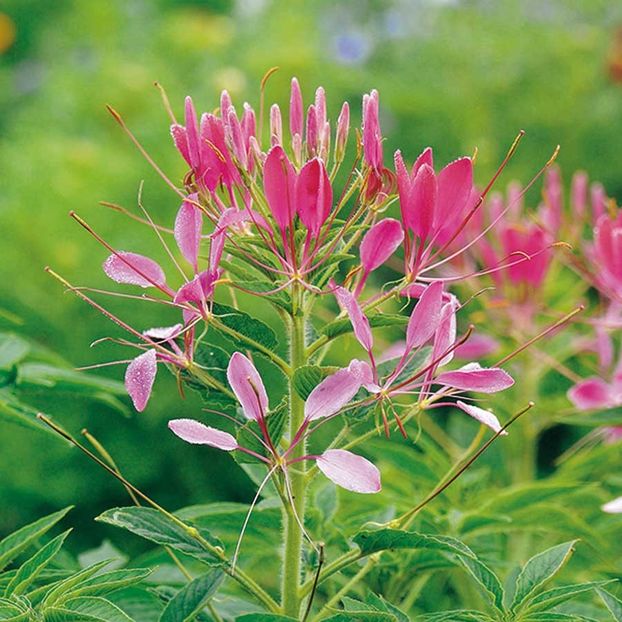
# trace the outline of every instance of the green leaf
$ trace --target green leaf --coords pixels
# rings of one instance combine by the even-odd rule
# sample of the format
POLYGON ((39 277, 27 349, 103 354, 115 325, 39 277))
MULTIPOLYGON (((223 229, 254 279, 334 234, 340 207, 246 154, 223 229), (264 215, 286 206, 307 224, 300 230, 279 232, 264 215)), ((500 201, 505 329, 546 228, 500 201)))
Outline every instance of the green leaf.
MULTIPOLYGON (((207 564, 222 563, 222 561, 190 531, 185 529, 158 510, 144 507, 128 507, 124 508, 114 508, 103 513, 95 520, 125 529, 143 538, 162 546, 168 546, 180 552, 193 557, 207 564)), ((207 541, 212 547, 222 547, 221 542, 201 528, 195 530, 199 536, 207 541)))
POLYGON ((448 611, 423 615, 417 617, 417 620, 428 622, 495 622, 495 620, 488 615, 482 612, 473 610, 450 610, 448 611))
MULTIPOLYGON (((256 421, 248 421, 245 425, 239 428, 236 437, 237 442, 239 446, 249 449, 261 455, 267 456, 268 452, 264 446, 258 439, 263 437, 260 427, 256 421)), ((267 415, 266 419, 266 423, 269 435, 275 447, 278 446, 284 431, 288 413, 288 402, 285 398, 276 408, 267 415)), ((234 457, 238 463, 242 464, 251 463, 264 463, 255 457, 244 452, 236 451, 234 457)))
POLYGON ((361 531, 354 536, 353 540, 359 547, 362 554, 368 555, 385 550, 414 549, 428 549, 475 558, 475 554, 464 544, 458 540, 447 536, 431 535, 392 529, 381 529, 374 531, 361 531))
POLYGON ((602 589, 598 589, 597 592, 603 602, 611 614, 613 618, 616 622, 622 622, 622 601, 607 591, 602 589))
POLYGON ((33 388, 52 388, 63 391, 68 391, 73 393, 82 392, 91 395, 95 392, 103 392, 126 396, 126 391, 123 383, 114 380, 76 371, 65 369, 42 363, 30 362, 19 366, 16 382, 18 386, 33 388))
POLYGON ((9 387, 0 388, 0 419, 13 424, 32 430, 42 431, 50 434, 54 434, 49 427, 45 425, 37 419, 38 410, 22 402, 12 391, 9 387))
POLYGON ((288 616, 278 614, 264 613, 250 613, 235 618, 235 622, 296 622, 296 619, 288 616))
POLYGON ((228 328, 235 331, 240 335, 249 339, 240 339, 243 343, 251 349, 255 349, 253 342, 260 344, 269 350, 274 351, 278 345, 278 341, 275 332, 265 323, 245 313, 227 305, 219 303, 214 303, 212 309, 214 314, 221 323, 228 328))
POLYGON ((195 618, 197 614, 201 612, 218 589, 223 580, 224 574, 220 569, 213 569, 207 573, 196 578, 183 588, 169 601, 160 618, 160 622, 186 622, 195 618))
POLYGON ((501 582, 495 573, 485 564, 479 559, 460 555, 459 559, 461 563, 467 571, 483 588, 487 594, 491 603, 499 612, 505 612, 504 601, 505 593, 501 582))
POLYGON ((513 611, 522 606, 541 586, 558 572, 568 560, 574 551, 574 548, 577 541, 573 540, 556 546, 534 556, 526 563, 518 577, 516 583, 516 589, 512 606, 513 611))
POLYGON ((409 617, 397 607, 391 603, 387 602, 384 598, 369 591, 366 598, 366 603, 375 607, 377 610, 387 612, 393 614, 396 618, 398 622, 410 622, 409 617))
POLYGON ((13 578, 5 590, 5 596, 22 594, 31 583, 35 581, 40 572, 49 564, 58 553, 71 530, 67 530, 66 532, 54 538, 40 549, 30 558, 22 564, 13 578))
POLYGON ((136 584, 148 577, 154 570, 146 568, 132 568, 130 569, 120 569, 102 573, 92 577, 84 579, 78 583, 69 591, 67 595, 72 597, 91 596, 102 596, 110 593, 116 590, 136 584))
POLYGON ((391 613, 370 611, 364 610, 358 611, 352 610, 348 610, 347 613, 340 613, 324 619, 324 622, 397 622, 397 617, 391 613))
MULTIPOLYGON (((369 317, 370 327, 405 326, 408 322, 408 317, 403 315, 378 313, 369 317)), ((335 338, 339 336, 353 331, 352 325, 349 318, 342 318, 333 321, 322 328, 322 333, 330 339, 335 338)))
POLYGON ((301 398, 306 401, 309 395, 318 384, 327 377, 339 369, 338 367, 333 367, 310 365, 305 365, 296 369, 292 379, 292 383, 296 391, 301 398))
POLYGON ((7 369, 19 362, 30 352, 30 344, 20 337, 12 333, 0 333, 0 368, 7 369))
POLYGON ((568 585, 548 590, 541 593, 531 600, 526 609, 527 612, 535 612, 550 609, 560 604, 577 596, 596 589, 612 582, 613 581, 598 581, 596 582, 590 582, 568 585))
POLYGON ((69 601, 62 607, 53 607, 45 612, 45 622, 101 622, 134 622, 123 610, 107 600, 99 597, 79 597, 69 601))

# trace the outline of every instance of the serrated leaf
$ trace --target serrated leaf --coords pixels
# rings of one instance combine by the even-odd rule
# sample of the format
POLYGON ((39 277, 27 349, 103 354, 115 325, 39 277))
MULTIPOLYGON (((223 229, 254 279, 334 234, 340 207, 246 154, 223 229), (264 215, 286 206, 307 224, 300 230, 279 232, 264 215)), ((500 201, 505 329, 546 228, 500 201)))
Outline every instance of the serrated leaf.
POLYGON ((45 622, 132 622, 134 621, 122 610, 108 600, 98 597, 81 597, 70 600, 62 607, 54 607, 46 611, 44 618, 45 622))
POLYGON ((235 622, 296 622, 296 619, 288 616, 278 614, 264 613, 252 613, 239 616, 235 618, 235 622))
POLYGON ((607 591, 602 589, 597 589, 598 594, 616 622, 622 622, 622 601, 607 591))
POLYGON ((338 370, 338 367, 330 366, 305 365, 296 369, 293 376, 292 381, 293 386, 299 396, 306 401, 309 395, 318 384, 327 377, 338 370))
POLYGON ((67 530, 66 532, 54 538, 40 549, 31 557, 20 566, 17 572, 5 590, 5 596, 22 594, 30 584, 34 582, 39 574, 54 558, 58 553, 71 530, 67 530))
MULTIPOLYGON (((262 321, 252 317, 248 314, 238 310, 233 307, 219 303, 213 303, 212 311, 217 320, 228 328, 235 331, 241 336, 240 341, 247 347, 261 351, 256 349, 253 342, 260 344, 269 350, 274 351, 278 345, 278 341, 275 332, 266 324, 262 321)), ((230 339, 232 336, 225 333, 230 339)))
POLYGON ((530 596, 536 593, 541 586, 558 572, 568 560, 574 551, 574 547, 577 541, 573 540, 553 547, 534 556, 526 563, 519 575, 516 582, 516 589, 512 606, 513 611, 520 607, 529 600, 530 596))
POLYGON ((460 556, 459 560, 467 571, 481 586, 487 594, 492 605, 500 612, 505 612, 504 599, 505 593, 501 582, 497 576, 488 566, 478 559, 464 556, 460 556))
POLYGON ((430 549, 474 558, 475 554, 464 544, 458 540, 447 536, 432 535, 393 529, 382 529, 374 531, 361 531, 352 538, 365 556, 384 550, 415 549, 430 549))
POLYGON ((418 621, 433 622, 495 622, 495 620, 488 615, 482 612, 474 610, 448 610, 448 611, 423 615, 416 618, 418 621))
MULTIPOLYGON (((222 563, 219 558, 195 537, 182 527, 159 511, 151 508, 141 507, 127 507, 108 510, 95 519, 98 521, 125 529, 143 538, 162 546, 168 546, 180 552, 193 557, 206 564, 222 563)), ((196 532, 212 546, 222 547, 220 541, 204 530, 199 528, 196 532)))
POLYGON ((106 595, 116 590, 136 584, 148 577, 154 570, 146 568, 132 568, 130 569, 119 569, 106 572, 84 579, 71 588, 66 595, 68 597, 91 596, 101 596, 106 595))
POLYGON ((397 622, 410 622, 409 617, 397 607, 391 603, 387 601, 381 596, 379 596, 371 592, 369 592, 366 598, 366 603, 373 606, 378 610, 387 612, 395 615, 397 622))
POLYGON ((350 610, 345 613, 340 613, 324 619, 324 622, 397 622, 397 618, 394 614, 383 612, 365 611, 367 610, 359 611, 350 610))
POLYGON ((603 586, 612 581, 597 581, 578 584, 573 584, 551 589, 543 592, 531 600, 526 609, 527 613, 550 609, 562 603, 575 597, 603 586))
POLYGON ((225 574, 220 569, 214 569, 207 573, 196 578, 180 590, 175 595, 169 602, 162 613, 159 622, 185 622, 194 618, 206 605, 219 588, 225 574))

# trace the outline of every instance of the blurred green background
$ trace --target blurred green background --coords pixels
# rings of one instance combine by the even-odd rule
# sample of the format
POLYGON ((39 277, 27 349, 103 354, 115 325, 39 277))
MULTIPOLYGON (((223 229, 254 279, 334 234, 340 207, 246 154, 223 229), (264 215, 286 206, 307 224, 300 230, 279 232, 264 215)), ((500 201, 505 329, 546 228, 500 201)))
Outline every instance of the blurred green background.
MULTIPOLYGON (((528 179, 544 164, 558 142, 563 146, 559 160, 567 175, 579 167, 604 183, 610 195, 622 198, 622 173, 619 156, 622 124, 622 4, 617 0, 395 0, 391 1, 145 0, 1 0, 0 5, 0 295, 0 328, 26 335, 51 348, 77 366, 128 356, 113 344, 89 349, 91 341, 118 332, 108 321, 69 294, 42 271, 49 264, 75 284, 107 285, 100 266, 107 253, 66 215, 75 209, 117 247, 162 256, 152 235, 97 204, 104 199, 135 209, 139 182, 145 180, 144 204, 158 221, 171 224, 178 207, 177 200, 135 150, 105 110, 106 102, 117 108, 151 154, 175 181, 184 174, 184 164, 170 143, 167 117, 153 82, 165 85, 176 113, 181 114, 184 95, 191 94, 201 111, 216 108, 220 89, 227 88, 240 108, 245 100, 257 105, 259 81, 268 68, 279 65, 280 71, 268 82, 267 97, 287 105, 290 76, 300 78, 307 103, 317 85, 325 85, 333 118, 345 98, 359 121, 361 93, 379 88, 387 164, 398 145, 411 161, 425 145, 433 145, 441 162, 478 148, 478 181, 486 181, 520 128, 528 132, 504 179, 528 179)), ((126 419, 107 407, 82 400, 33 394, 30 399, 76 433, 86 425, 112 452, 129 478, 170 508, 217 499, 245 500, 253 487, 239 472, 225 479, 220 470, 230 459, 211 450, 183 452, 164 426, 167 418, 195 415, 201 404, 191 396, 181 402, 172 379, 161 372, 152 402, 145 413, 126 419)), ((125 491, 75 452, 51 437, 2 423, 0 429, 0 535, 45 511, 75 502, 77 521, 89 524, 74 537, 78 547, 96 545, 102 533, 90 525, 92 518, 111 505, 126 504, 125 491)), ((148 304, 112 301, 111 306, 139 329, 167 323, 148 304)), ((122 379, 122 368, 105 368, 101 374, 122 379)))

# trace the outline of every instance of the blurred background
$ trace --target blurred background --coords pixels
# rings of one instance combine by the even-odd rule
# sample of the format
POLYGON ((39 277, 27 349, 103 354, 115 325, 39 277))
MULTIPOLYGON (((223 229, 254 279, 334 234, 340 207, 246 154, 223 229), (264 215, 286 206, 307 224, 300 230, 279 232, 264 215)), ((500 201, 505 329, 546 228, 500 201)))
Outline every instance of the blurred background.
MULTIPOLYGON (((281 67, 268 83, 267 100, 287 105, 290 76, 299 77, 307 103, 318 84, 325 86, 333 119, 344 99, 350 100, 355 122, 359 122, 361 94, 377 87, 381 94, 382 127, 387 140, 385 159, 399 146, 410 161, 427 145, 434 146, 439 163, 478 150, 477 181, 487 181, 520 128, 528 132, 501 185, 516 177, 526 182, 545 163, 559 142, 566 180, 579 167, 604 183, 609 195, 622 199, 622 174, 619 155, 622 132, 622 4, 617 0, 325 0, 280 2, 265 0, 0 0, 0 329, 28 337, 77 367, 128 356, 114 344, 88 349, 91 341, 115 332, 108 321, 64 290, 42 270, 48 264, 76 284, 107 285, 100 266, 107 253, 66 215, 74 208, 118 248, 147 253, 156 248, 157 240, 98 202, 104 200, 135 209, 140 181, 144 180, 143 204, 158 221, 172 224, 178 201, 136 151, 104 108, 113 104, 170 178, 180 180, 185 168, 169 137, 169 121, 153 81, 164 84, 176 113, 181 116, 184 95, 190 94, 201 111, 216 108, 220 89, 227 88, 240 109, 243 100, 257 106, 260 79, 271 66, 281 67)), ((51 414, 76 434, 87 425, 115 457, 127 476, 169 508, 214 500, 247 500, 253 485, 235 468, 230 479, 215 475, 230 459, 210 450, 180 454, 180 446, 164 428, 167 418, 194 415, 201 404, 192 396, 181 402, 173 379, 161 372, 153 401, 143 414, 125 417, 105 403, 32 389, 27 401, 51 414)), ((87 525, 72 538, 75 548, 97 545, 102 535, 91 519, 109 506, 128 504, 123 489, 68 446, 48 435, 0 421, 0 535, 40 514, 71 503, 78 505, 73 521, 87 525)), ((115 301, 110 306, 139 329, 163 323, 148 305, 115 301)), ((122 380, 123 367, 101 369, 101 375, 122 380)))

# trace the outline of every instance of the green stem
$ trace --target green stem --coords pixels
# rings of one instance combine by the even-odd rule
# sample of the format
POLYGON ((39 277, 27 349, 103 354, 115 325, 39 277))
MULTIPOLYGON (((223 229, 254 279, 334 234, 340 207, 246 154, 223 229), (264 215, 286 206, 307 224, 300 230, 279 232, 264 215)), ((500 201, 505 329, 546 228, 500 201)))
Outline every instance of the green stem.
MULTIPOLYGON (((299 617, 301 601, 300 589, 303 536, 302 526, 305 519, 305 492, 306 466, 304 460, 289 472, 291 493, 293 505, 286 508, 284 512, 285 531, 284 536, 284 552, 282 586, 282 604, 284 614, 295 618, 299 617)), ((289 430, 290 439, 294 438, 304 419, 304 402, 297 393, 293 385, 293 373, 300 367, 306 364, 305 345, 305 321, 302 290, 294 284, 292 291, 293 310, 291 332, 291 374, 289 380, 290 413, 289 430)), ((292 451, 289 458, 294 459, 304 456, 306 452, 306 442, 302 441, 292 451)))

